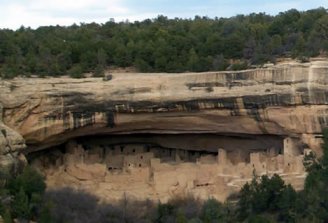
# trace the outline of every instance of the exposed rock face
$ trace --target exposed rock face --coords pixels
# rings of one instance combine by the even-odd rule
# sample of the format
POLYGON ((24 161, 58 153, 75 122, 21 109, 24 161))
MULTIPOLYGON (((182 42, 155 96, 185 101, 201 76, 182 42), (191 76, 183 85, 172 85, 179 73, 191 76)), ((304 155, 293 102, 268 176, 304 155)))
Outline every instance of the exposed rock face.
POLYGON ((318 61, 305 64, 284 64, 265 69, 261 69, 233 72, 190 73, 182 74, 113 74, 112 80, 104 82, 101 78, 73 79, 64 78, 28 79, 16 79, 8 81, 1 81, 0 88, 0 101, 4 107, 3 120, 6 125, 20 133, 29 145, 41 148, 75 136, 104 133, 200 133, 239 134, 259 134, 288 135, 302 138, 306 144, 311 142, 312 136, 321 133, 322 127, 328 124, 328 61, 318 61))
MULTIPOLYGON (((19 135, 23 136, 28 146, 25 152, 40 150, 59 144, 76 137, 100 134, 104 135, 131 134, 216 134, 223 137, 238 136, 252 137, 258 139, 271 136, 284 138, 289 137, 298 142, 299 148, 304 149, 309 148, 320 153, 320 134, 323 128, 328 125, 328 59, 304 64, 296 63, 281 64, 267 68, 242 71, 171 74, 159 74, 115 73, 109 81, 98 78, 74 79, 65 78, 25 79, 4 80, 0 81, 0 102, 3 106, 3 122, 6 126, 0 123, 0 129, 6 129, 5 133, 0 131, 0 150, 3 158, 9 154, 13 154, 24 147, 23 139, 19 135)), ((207 150, 213 147, 195 138, 195 142, 186 142, 184 147, 180 142, 180 149, 207 150)))
POLYGON ((0 102, 0 168, 3 174, 4 173, 10 173, 11 171, 15 171, 16 168, 18 168, 19 162, 25 162, 24 157, 20 155, 20 153, 24 148, 25 150, 25 142, 22 136, 18 133, 2 123, 2 112, 3 108, 0 102))

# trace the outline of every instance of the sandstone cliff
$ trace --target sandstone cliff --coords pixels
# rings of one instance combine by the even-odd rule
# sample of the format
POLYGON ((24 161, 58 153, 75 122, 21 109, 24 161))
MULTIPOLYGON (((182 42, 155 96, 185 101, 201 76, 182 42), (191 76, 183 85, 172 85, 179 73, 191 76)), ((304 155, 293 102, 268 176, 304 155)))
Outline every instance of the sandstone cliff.
POLYGON ((266 135, 287 136, 299 139, 304 146, 319 151, 320 141, 317 137, 328 123, 328 60, 301 64, 297 63, 281 64, 267 68, 241 71, 221 72, 166 74, 114 73, 112 79, 107 81, 100 78, 72 79, 66 78, 17 78, 13 80, 0 80, 0 102, 3 107, 2 119, 4 124, 0 124, 0 138, 1 158, 24 148, 24 141, 19 135, 23 136, 30 151, 43 149, 63 142, 73 137, 100 134, 121 134, 144 133, 172 134, 193 133, 214 133, 222 135, 266 135))
POLYGON ((1 103, 0 104, 0 168, 2 171, 2 173, 10 173, 11 170, 15 171, 15 168, 18 168, 19 161, 21 161, 25 162, 25 161, 24 157, 19 156, 19 154, 22 150, 26 148, 24 139, 23 138, 19 133, 13 130, 7 126, 3 124, 2 119, 2 115, 3 109, 1 103))

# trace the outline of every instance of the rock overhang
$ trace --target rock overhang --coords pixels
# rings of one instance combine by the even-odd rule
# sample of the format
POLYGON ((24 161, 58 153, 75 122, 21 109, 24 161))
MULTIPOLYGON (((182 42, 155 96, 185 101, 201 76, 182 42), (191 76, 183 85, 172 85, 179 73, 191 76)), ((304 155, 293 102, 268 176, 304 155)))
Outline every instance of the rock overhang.
POLYGON ((170 74, 113 74, 111 81, 104 81, 99 78, 74 79, 64 78, 27 79, 21 78, 7 81, 2 79, 0 101, 4 106, 3 122, 21 134, 30 146, 42 148, 61 142, 60 138, 67 140, 75 137, 98 134, 135 134, 139 133, 160 134, 208 133, 221 134, 251 134, 256 135, 267 134, 298 137, 304 135, 319 134, 328 122, 327 108, 328 102, 328 61, 317 61, 309 63, 289 63, 266 68, 242 71, 170 74))

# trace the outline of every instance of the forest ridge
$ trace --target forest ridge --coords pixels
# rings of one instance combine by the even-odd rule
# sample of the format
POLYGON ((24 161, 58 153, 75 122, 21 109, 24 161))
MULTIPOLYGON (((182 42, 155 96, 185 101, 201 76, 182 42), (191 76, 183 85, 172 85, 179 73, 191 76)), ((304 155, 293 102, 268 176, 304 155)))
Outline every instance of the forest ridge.
POLYGON ((117 23, 111 19, 103 24, 92 23, 68 26, 46 26, 35 29, 22 27, 15 31, 7 29, 0 29, 0 77, 11 78, 20 75, 57 76, 69 74, 73 77, 81 77, 82 73, 91 72, 96 76, 101 76, 106 68, 110 66, 121 67, 134 67, 141 72, 170 72, 234 70, 244 69, 251 65, 262 64, 269 61, 274 62, 279 57, 290 57, 305 60, 309 57, 328 54, 328 11, 324 7, 305 11, 300 11, 292 9, 274 16, 263 13, 236 16, 228 18, 212 18, 196 16, 192 19, 170 19, 161 15, 154 19, 147 19, 143 21, 117 23))

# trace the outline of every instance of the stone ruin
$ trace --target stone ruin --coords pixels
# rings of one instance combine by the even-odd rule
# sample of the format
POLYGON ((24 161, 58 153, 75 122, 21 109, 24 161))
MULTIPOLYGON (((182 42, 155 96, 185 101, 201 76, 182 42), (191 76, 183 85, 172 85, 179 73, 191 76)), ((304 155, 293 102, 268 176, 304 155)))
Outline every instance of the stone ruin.
POLYGON ((287 183, 291 183, 296 189, 302 189, 305 176, 303 164, 304 153, 307 153, 307 149, 302 149, 297 140, 289 137, 283 140, 283 149, 269 148, 265 151, 248 151, 240 150, 228 151, 223 148, 218 148, 216 153, 210 152, 163 148, 153 145, 146 144, 88 145, 80 144, 73 140, 69 141, 61 150, 51 150, 51 154, 41 155, 31 160, 31 164, 43 171, 47 177, 47 183, 49 187, 71 186, 81 189, 88 190, 106 200, 120 199, 124 195, 128 195, 138 199, 146 199, 166 201, 172 197, 191 194, 202 199, 213 197, 222 201, 239 190, 244 184, 252 179, 254 175, 273 174, 279 174, 287 183))
POLYGON ((278 173, 297 189, 302 187, 305 176, 301 158, 308 148, 320 157, 322 141, 319 134, 328 126, 327 92, 328 76, 328 59, 316 59, 307 63, 289 62, 278 64, 272 67, 242 71, 168 74, 113 74, 112 80, 106 82, 96 78, 76 80, 66 78, 24 79, 3 80, 0 86, 0 102, 3 106, 3 113, 0 109, 0 163, 2 168, 13 169, 18 159, 26 154, 32 164, 39 167, 46 174, 48 187, 70 186, 88 190, 104 199, 112 199, 121 198, 123 194, 134 196, 143 199, 164 200, 173 196, 191 193, 202 198, 212 196, 222 200, 239 189, 246 182, 252 179, 253 175, 278 173), (98 136, 110 141, 102 143, 82 143, 79 138, 89 138, 98 136), (64 146, 52 147, 75 138, 64 146))

